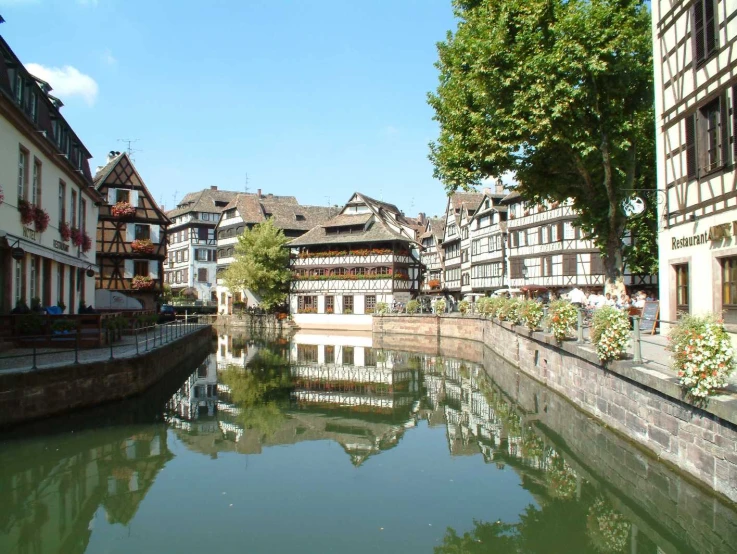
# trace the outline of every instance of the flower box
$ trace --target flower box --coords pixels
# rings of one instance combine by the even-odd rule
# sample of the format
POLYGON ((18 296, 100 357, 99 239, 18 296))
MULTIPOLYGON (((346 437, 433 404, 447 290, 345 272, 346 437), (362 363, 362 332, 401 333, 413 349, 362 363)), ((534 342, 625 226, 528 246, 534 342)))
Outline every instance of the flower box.
POLYGON ((35 206, 27 201, 22 199, 18 202, 18 208, 17 208, 20 213, 21 223, 24 225, 28 225, 34 222, 35 218, 35 206))
POLYGON ((152 290, 155 286, 155 282, 152 277, 148 276, 143 276, 137 275, 133 277, 131 284, 132 289, 137 290, 152 290))
POLYGON ((71 228, 68 223, 64 222, 61 222, 60 225, 59 229, 60 235, 63 241, 68 242, 70 241, 71 237, 71 228))
POLYGON ((34 217, 34 229, 38 232, 43 232, 47 229, 49 224, 50 218, 47 212, 41 208, 37 206, 33 207, 34 217))
POLYGON ((145 254, 153 254, 155 250, 155 246, 150 240, 146 239, 141 239, 132 241, 131 247, 134 252, 145 254))
POLYGON ((127 202, 118 202, 111 207, 111 213, 113 217, 120 218, 124 218, 131 217, 135 216, 136 208, 127 202))
POLYGON ((441 285, 441 283, 439 279, 432 279, 428 281, 428 284, 429 288, 435 290, 435 289, 439 289, 441 285))

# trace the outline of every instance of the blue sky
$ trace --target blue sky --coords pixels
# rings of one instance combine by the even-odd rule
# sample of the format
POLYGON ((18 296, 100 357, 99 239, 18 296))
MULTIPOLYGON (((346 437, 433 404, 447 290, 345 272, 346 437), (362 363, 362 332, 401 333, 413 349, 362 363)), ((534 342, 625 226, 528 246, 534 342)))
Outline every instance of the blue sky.
POLYGON ((7 20, 0 32, 23 62, 49 81, 65 103, 62 112, 95 157, 92 171, 110 150, 124 150, 123 138, 137 139, 136 165, 151 191, 169 208, 187 192, 215 185, 222 189, 244 190, 248 173, 249 190, 295 195, 301 203, 321 205, 344 203, 354 190, 395 203, 409 215, 443 213, 446 199, 442 184, 433 179, 427 144, 438 135, 425 95, 437 86, 436 43, 455 27, 450 0, 212 0, 205 2, 159 0, 0 0, 0 13, 7 20))

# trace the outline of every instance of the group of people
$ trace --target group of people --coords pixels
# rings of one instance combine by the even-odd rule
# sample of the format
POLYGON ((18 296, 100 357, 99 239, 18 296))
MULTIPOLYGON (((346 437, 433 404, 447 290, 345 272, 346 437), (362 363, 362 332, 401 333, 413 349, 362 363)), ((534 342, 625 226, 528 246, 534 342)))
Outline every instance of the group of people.
POLYGON ((605 293, 607 294, 591 292, 589 293, 576 287, 568 293, 568 298, 571 303, 585 308, 596 309, 605 306, 611 306, 620 309, 638 308, 642 309, 647 301, 652 300, 645 291, 639 291, 632 296, 626 294, 621 296, 615 294, 605 293))

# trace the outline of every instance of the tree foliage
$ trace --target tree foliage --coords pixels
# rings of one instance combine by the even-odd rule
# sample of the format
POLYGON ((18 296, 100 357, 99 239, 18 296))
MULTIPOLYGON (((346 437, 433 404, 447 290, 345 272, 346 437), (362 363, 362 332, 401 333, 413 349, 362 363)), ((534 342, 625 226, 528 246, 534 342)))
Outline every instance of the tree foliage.
POLYGON ((437 92, 428 96, 440 126, 440 137, 429 146, 436 177, 443 181, 448 191, 473 188, 485 178, 515 172, 519 185, 518 191, 533 201, 572 199, 580 215, 579 224, 595 236, 604 258, 609 283, 620 280, 623 264, 623 238, 627 219, 621 203, 637 189, 654 189, 654 125, 652 44, 650 14, 644 0, 453 0, 459 28, 438 45, 440 81, 437 92))
POLYGON ((285 245, 288 241, 281 229, 277 228, 269 218, 268 220, 245 231, 239 238, 235 250, 235 260, 225 272, 224 279, 231 291, 250 290, 259 298, 263 307, 269 309, 285 301, 287 297, 290 277, 289 264, 289 252, 285 245))

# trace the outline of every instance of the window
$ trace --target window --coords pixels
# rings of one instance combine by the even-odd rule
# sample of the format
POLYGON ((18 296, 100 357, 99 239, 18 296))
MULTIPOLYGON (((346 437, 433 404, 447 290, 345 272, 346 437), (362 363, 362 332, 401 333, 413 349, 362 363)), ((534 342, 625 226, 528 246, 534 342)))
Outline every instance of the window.
POLYGON ((674 265, 676 284, 676 309, 678 313, 690 313, 689 302, 690 298, 689 291, 689 268, 688 264, 674 265))
POLYGON ((144 276, 144 277, 149 275, 149 264, 148 260, 134 260, 134 275, 144 276))
POLYGON ((366 347, 364 349, 364 366, 369 367, 376 367, 377 363, 377 359, 376 352, 374 348, 366 347))
POLYGON ((541 275, 545 277, 552 276, 552 259, 551 255, 546 257, 542 257, 540 261, 541 261, 541 275))
POLYGON ((128 190, 121 189, 117 189, 115 195, 116 203, 121 202, 129 203, 130 201, 130 191, 128 190))
POLYGON ((317 313, 317 296, 298 296, 298 313, 317 313))
POLYGON ((84 232, 86 229, 87 206, 86 200, 81 198, 80 209, 80 219, 79 228, 84 232))
POLYGON ((30 282, 30 297, 31 302, 40 295, 38 294, 37 265, 37 261, 35 256, 31 255, 30 258, 29 270, 30 282))
POLYGON ((208 221, 209 219, 209 213, 203 213, 205 212, 201 213, 201 219, 204 221, 208 221))
POLYGON ((469 237, 469 232, 468 227, 463 227, 462 232, 462 238, 464 239, 468 239, 469 237))
POLYGON ((324 350, 325 355, 325 359, 324 364, 335 364, 335 347, 332 345, 325 345, 324 350))
POLYGON ((58 201, 59 223, 60 224, 66 221, 66 209, 65 211, 66 203, 66 186, 64 182, 60 180, 59 185, 58 201))
POLYGON ((344 295, 343 298, 343 313, 348 314, 352 314, 353 312, 354 303, 353 301, 354 299, 352 295, 344 295))
POLYGON ((298 344, 297 347, 297 361, 300 363, 318 363, 318 345, 298 344))
POLYGON ((71 217, 70 222, 71 226, 76 226, 77 216, 77 193, 74 189, 71 192, 71 217))
POLYGON ((686 168, 688 179, 694 179, 719 169, 729 162, 729 138, 728 109, 726 93, 722 93, 719 97, 714 99, 685 118, 686 160, 686 168))
POLYGON ((723 318, 726 323, 737 323, 737 257, 730 257, 722 260, 722 300, 723 318))
POLYGON ((334 313, 334 296, 330 295, 325 297, 325 313, 329 314, 334 313))
POLYGON ((370 313, 374 313, 376 305, 376 296, 374 295, 367 295, 365 298, 365 313, 369 314, 370 313))
POLYGON ((195 259, 198 261, 207 261, 208 256, 208 252, 207 249, 195 249, 195 259))
POLYGON ((19 70, 16 74, 14 87, 15 99, 16 103, 22 104, 24 87, 24 83, 23 78, 19 70))
POLYGON ((135 224, 134 230, 135 240, 150 240, 150 225, 140 224, 135 224))
POLYGON ((716 12, 715 6, 716 0, 696 0, 693 6, 693 27, 692 31, 694 63, 699 64, 709 58, 715 51, 717 47, 717 20, 715 16, 716 12))
POLYGON ((198 268, 198 281, 201 282, 207 282, 208 280, 208 272, 206 268, 198 268))
POLYGON ((462 276, 462 285, 469 285, 470 283, 470 278, 468 273, 464 273, 462 276))
POLYGON ((141 194, 139 194, 138 197, 138 207, 140 208, 144 208, 144 210, 146 206, 145 205, 146 199, 145 195, 141 194))
POLYGON ((342 346, 342 361, 343 365, 354 365, 354 347, 350 346, 342 346))
POLYGON ((565 276, 573 276, 577 275, 577 258, 576 254, 565 254, 562 256, 563 274, 565 276))
POLYGON ((208 239, 209 229, 205 227, 199 227, 198 230, 198 239, 201 240, 206 240, 208 239))
POLYGON ((28 176, 27 172, 28 170, 28 151, 27 151, 21 147, 19 150, 18 177, 18 200, 26 199, 26 188, 28 176))
POLYGON ((34 159, 32 174, 31 187, 31 202, 35 205, 40 206, 41 193, 41 163, 38 159, 34 159))

